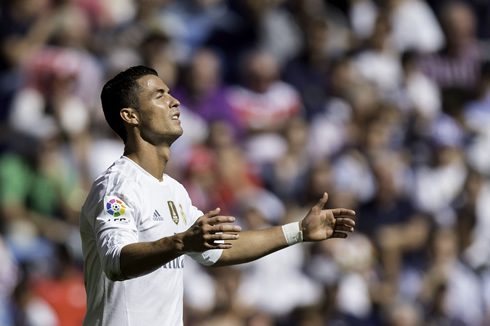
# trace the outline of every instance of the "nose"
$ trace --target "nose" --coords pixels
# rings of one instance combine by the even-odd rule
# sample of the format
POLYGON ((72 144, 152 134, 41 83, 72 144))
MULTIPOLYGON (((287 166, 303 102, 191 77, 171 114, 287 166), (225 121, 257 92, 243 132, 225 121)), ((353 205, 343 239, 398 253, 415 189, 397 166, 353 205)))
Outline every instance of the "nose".
POLYGON ((170 103, 171 107, 176 107, 180 106, 180 102, 175 98, 172 95, 171 98, 170 103))

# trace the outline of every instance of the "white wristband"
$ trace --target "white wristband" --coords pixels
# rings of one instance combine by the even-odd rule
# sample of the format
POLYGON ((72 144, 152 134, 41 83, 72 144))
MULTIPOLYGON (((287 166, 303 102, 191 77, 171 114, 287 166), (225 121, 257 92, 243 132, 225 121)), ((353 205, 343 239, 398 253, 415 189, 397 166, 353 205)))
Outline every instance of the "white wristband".
POLYGON ((282 226, 283 232, 287 242, 289 246, 293 245, 297 243, 303 242, 303 233, 300 229, 299 222, 294 222, 282 226))

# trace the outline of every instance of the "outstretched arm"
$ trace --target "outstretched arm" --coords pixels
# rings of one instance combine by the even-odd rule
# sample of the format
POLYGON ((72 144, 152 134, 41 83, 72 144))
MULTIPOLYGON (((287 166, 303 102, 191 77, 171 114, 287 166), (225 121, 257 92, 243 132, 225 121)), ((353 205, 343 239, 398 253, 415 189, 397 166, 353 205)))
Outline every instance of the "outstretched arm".
MULTIPOLYGON (((244 263, 255 260, 288 246, 288 242, 282 227, 279 226, 257 231, 249 231, 241 232, 239 239, 233 241, 233 245, 230 249, 223 251, 222 255, 218 261, 212 267, 216 267, 244 263)), ((329 198, 326 192, 316 205, 312 207, 307 215, 303 220, 299 222, 298 231, 302 232, 303 241, 308 242, 313 242, 325 240, 331 238, 347 238, 346 232, 353 232, 355 223, 351 218, 356 213, 349 209, 345 209, 341 208, 329 210, 324 210, 323 207, 329 198)))
POLYGON ((156 241, 150 242, 133 243, 123 247, 120 256, 120 266, 122 274, 127 278, 133 278, 145 275, 154 271, 170 261, 186 253, 193 252, 202 252, 211 249, 228 249, 233 246, 229 243, 215 243, 214 240, 234 240, 238 238, 238 233, 241 229, 239 226, 222 223, 231 223, 235 221, 234 217, 228 216, 218 216, 220 211, 219 208, 205 214, 201 217, 186 231, 169 237, 162 238, 156 241))

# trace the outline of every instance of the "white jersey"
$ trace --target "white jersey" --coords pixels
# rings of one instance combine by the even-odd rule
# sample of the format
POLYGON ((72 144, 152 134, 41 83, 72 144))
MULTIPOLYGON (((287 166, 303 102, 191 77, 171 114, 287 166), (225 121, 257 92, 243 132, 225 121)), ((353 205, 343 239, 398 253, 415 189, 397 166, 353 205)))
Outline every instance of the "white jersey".
MULTIPOLYGON (((154 325, 177 326, 183 325, 183 277, 184 257, 177 258, 151 273, 134 279, 126 280, 121 272, 119 259, 121 250, 127 244, 153 241, 182 232, 189 228, 203 213, 193 206, 187 192, 182 185, 166 174, 161 182, 155 178, 130 159, 122 156, 104 174, 97 178, 82 209, 80 219, 80 229, 84 262, 84 277, 87 296, 87 310, 83 326, 112 325, 125 326, 154 325)), ((195 260, 205 265, 213 265, 219 258, 223 250, 209 250, 203 253, 189 254, 195 260)))

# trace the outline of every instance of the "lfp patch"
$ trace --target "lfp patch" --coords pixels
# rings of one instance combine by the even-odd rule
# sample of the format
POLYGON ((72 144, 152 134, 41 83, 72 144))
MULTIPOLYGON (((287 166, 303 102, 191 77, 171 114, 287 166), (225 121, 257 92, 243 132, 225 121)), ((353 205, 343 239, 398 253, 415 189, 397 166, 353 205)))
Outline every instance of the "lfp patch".
POLYGON ((125 212, 126 207, 123 203, 122 201, 114 198, 107 202, 106 207, 108 213, 115 217, 117 217, 122 216, 125 212))

